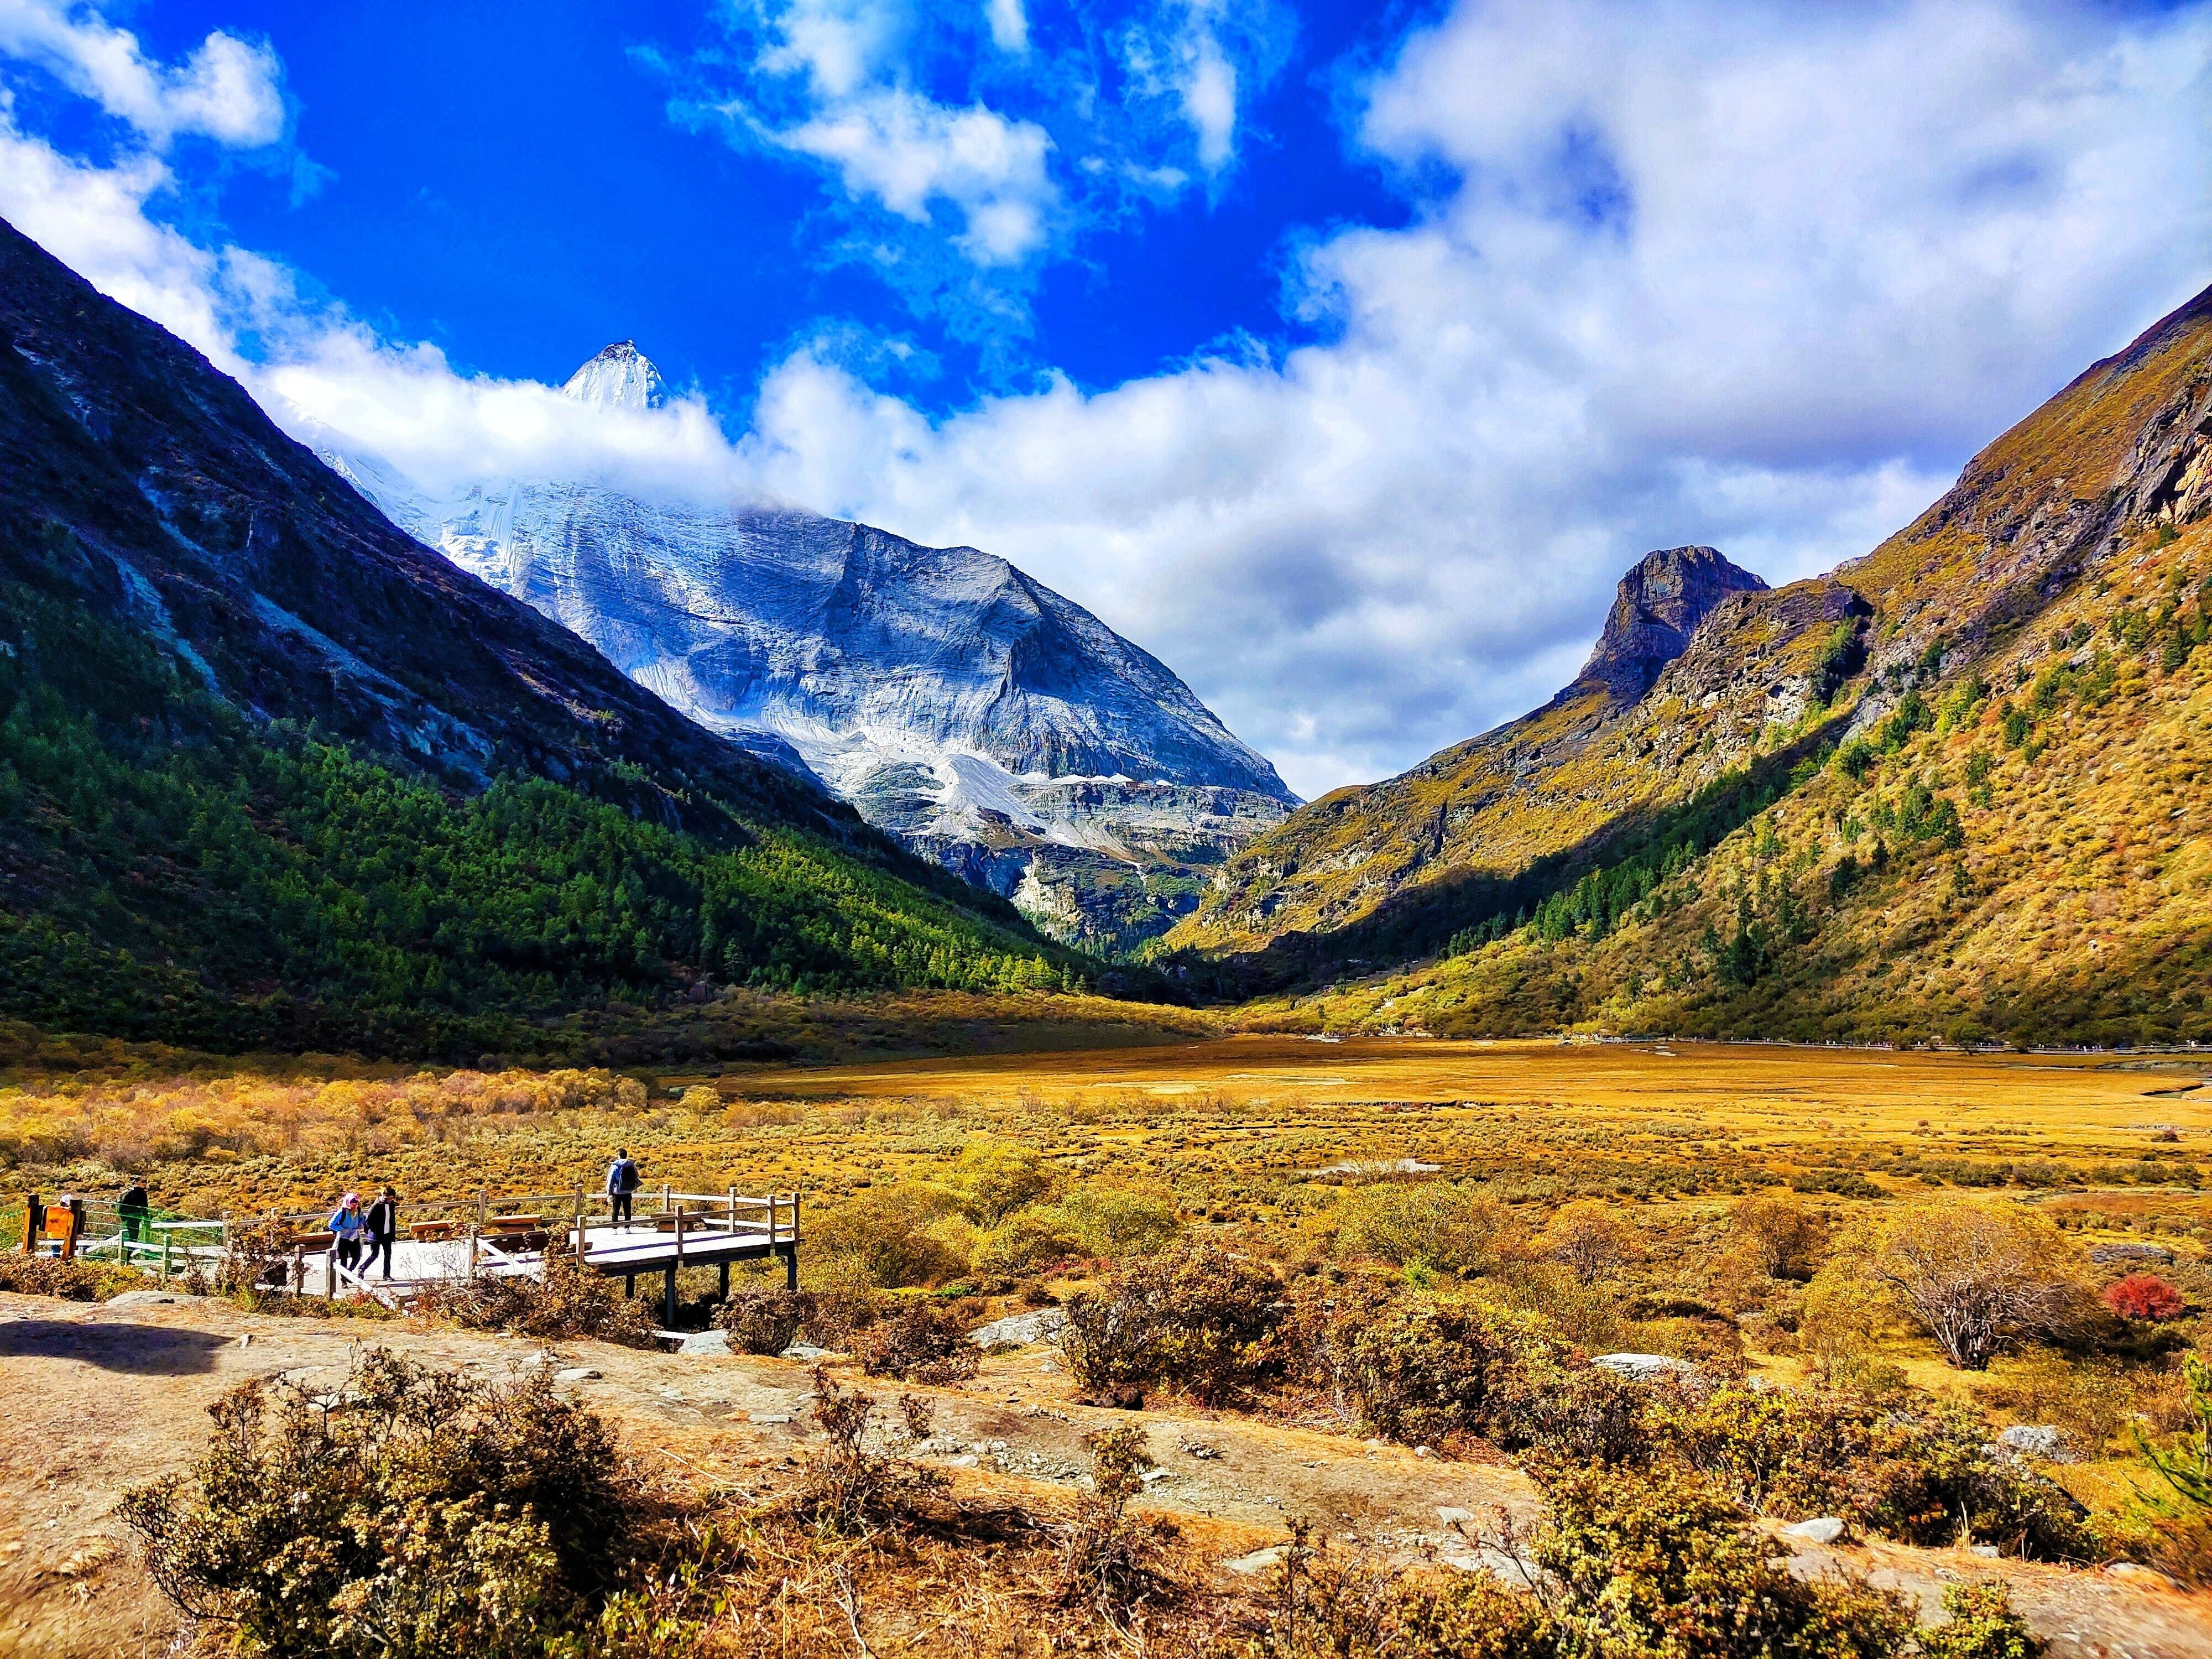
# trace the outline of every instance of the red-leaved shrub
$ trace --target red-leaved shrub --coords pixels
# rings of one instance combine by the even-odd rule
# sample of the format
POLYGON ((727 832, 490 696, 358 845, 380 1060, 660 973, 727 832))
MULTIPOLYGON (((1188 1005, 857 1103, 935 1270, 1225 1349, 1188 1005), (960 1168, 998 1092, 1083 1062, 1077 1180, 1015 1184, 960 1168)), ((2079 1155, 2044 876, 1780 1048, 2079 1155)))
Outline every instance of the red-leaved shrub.
POLYGON ((2112 1311, 2124 1319, 2163 1321, 2179 1316, 2184 1310, 2184 1298, 2175 1286, 2155 1274, 2139 1273, 2127 1275, 2108 1286, 2102 1293, 2102 1300, 2112 1311))

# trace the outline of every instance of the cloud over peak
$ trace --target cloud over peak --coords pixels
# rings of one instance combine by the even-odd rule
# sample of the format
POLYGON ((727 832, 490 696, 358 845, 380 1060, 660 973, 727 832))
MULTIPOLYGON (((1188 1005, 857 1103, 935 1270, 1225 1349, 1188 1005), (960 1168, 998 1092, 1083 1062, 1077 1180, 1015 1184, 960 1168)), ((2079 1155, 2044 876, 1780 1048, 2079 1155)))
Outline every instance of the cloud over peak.
MULTIPOLYGON (((384 338, 344 312, 301 302, 286 270, 239 248, 197 245, 161 219, 179 133, 205 46, 175 66, 108 45, 171 105, 104 162, 74 154, 0 105, 0 211, 89 277, 233 367, 290 427, 436 479, 568 475, 698 500, 763 495, 1009 556, 1170 663, 1304 796, 1402 767, 1543 700, 1585 657, 1620 573, 1649 549, 1703 542, 1778 583, 1862 553, 1936 495, 1966 454, 2211 276, 2212 192, 2203 113, 2212 59, 2212 3, 2130 13, 2087 0, 1919 0, 1813 9, 1774 0, 1632 4, 1609 0, 1462 0, 1333 75, 1349 162, 1389 177, 1405 211, 1393 221, 1285 225, 1283 313, 1152 373, 1091 387, 1048 363, 949 412, 929 413, 872 376, 869 328, 842 319, 779 353, 734 427, 694 395, 631 416, 588 410, 536 383, 459 375, 434 348, 384 338)), ((1282 69, 1288 21, 1253 33, 1250 9, 1164 0, 1103 18, 1000 1, 939 14, 882 1, 735 7, 730 54, 661 69, 687 116, 774 166, 817 167, 849 240, 886 265, 982 282, 992 328, 1018 335, 1022 285, 1096 223, 1140 222, 1135 204, 1218 183, 1256 150, 1245 121, 1252 85, 1282 69), (1232 74, 1206 82, 1206 40, 1232 74)), ((0 0, 0 52, 35 64, 106 110, 131 100, 25 30, 26 0, 0 0)))

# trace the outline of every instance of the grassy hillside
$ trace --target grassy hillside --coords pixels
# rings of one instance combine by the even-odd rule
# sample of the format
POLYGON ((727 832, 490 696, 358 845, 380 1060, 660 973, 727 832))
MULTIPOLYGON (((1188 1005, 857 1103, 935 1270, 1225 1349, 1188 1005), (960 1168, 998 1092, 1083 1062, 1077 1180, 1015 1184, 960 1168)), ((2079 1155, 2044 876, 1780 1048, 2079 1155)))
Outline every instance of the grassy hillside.
POLYGON ((479 793, 444 790, 295 726, 249 722, 131 629, 97 618, 70 595, 0 583, 0 865, 9 899, 0 918, 0 1013, 43 1026, 222 1048, 274 1046, 450 1054, 558 1050, 564 1038, 538 1023, 612 1001, 653 1006, 721 985, 805 992, 925 987, 987 991, 1071 988, 1083 983, 1080 959, 902 880, 823 836, 739 820, 707 799, 687 804, 693 821, 720 819, 720 835, 680 829, 542 777, 501 774, 479 793))
MULTIPOLYGON (((1833 1039, 2153 1042, 2212 1037, 2204 993, 2212 963, 2212 845, 2205 838, 2212 755, 2212 308, 2199 301, 2081 379, 1978 458, 1942 502, 1870 556, 1837 574, 1872 606, 1863 664, 1810 735, 1818 747, 1706 853, 1631 851, 1621 828, 1575 873, 1506 921, 1462 931, 1439 961, 1307 1000, 1282 1000, 1254 1012, 1258 1021, 1486 1034, 1571 1028, 1833 1039)), ((1656 699, 1699 653, 1732 653, 1746 618, 1716 617, 1652 696, 1656 699)), ((1659 711, 1640 708, 1614 748, 1628 757, 1659 711)), ((1662 763, 1647 787, 1680 792, 1692 781, 1662 763)))

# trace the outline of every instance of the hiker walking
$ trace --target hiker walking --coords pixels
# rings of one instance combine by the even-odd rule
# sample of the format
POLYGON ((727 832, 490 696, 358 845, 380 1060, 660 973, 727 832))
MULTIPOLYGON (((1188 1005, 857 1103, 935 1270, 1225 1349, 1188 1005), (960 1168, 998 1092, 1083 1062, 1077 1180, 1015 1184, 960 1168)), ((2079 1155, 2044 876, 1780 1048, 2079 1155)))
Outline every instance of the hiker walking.
POLYGON ((350 1269, 358 1268, 368 1224, 357 1193, 349 1192, 329 1219, 328 1231, 333 1235, 335 1260, 337 1266, 350 1269))
POLYGON ((399 1200, 394 1188, 387 1184, 366 1212, 368 1251, 361 1271, 364 1277, 375 1267, 380 1253, 383 1263, 383 1277, 389 1281, 392 1273, 392 1253, 396 1237, 399 1200))
POLYGON ((149 1218, 149 1194, 142 1177, 131 1176, 129 1184, 118 1199, 117 1206, 121 1235, 127 1243, 138 1243, 149 1218))
POLYGON ((608 1169, 605 1187, 610 1200, 611 1224, 626 1229, 630 1224, 634 1195, 642 1184, 641 1171, 625 1147, 622 1148, 608 1169))

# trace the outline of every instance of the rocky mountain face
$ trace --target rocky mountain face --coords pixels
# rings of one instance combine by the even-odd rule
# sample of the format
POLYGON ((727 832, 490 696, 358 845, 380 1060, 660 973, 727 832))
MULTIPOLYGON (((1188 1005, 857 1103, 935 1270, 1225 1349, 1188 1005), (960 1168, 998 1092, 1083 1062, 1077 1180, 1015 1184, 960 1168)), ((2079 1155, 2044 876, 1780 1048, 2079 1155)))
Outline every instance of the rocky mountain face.
POLYGON ((1494 887, 1544 860, 1567 858, 1616 827, 1717 779, 1800 724, 1818 693, 1820 642, 1855 624, 1864 606, 1838 583, 1805 584, 1777 592, 1708 547, 1652 551, 1624 576, 1601 636, 1582 672, 1540 709, 1435 756, 1395 780, 1335 792, 1296 813, 1226 866, 1169 945, 1239 959, 1261 985, 1352 963, 1389 961, 1441 945, 1494 887))
MULTIPOLYGON (((908 847, 1007 897, 1063 939, 1124 950, 1174 922, 1214 867, 1296 805, 1270 763, 1235 738, 1167 666, 1007 562, 970 548, 926 548, 868 526, 757 506, 714 510, 646 501, 593 484, 544 480, 487 483, 445 499, 428 495, 371 457, 331 457, 399 524, 469 572, 586 639, 631 678, 731 741, 820 782, 908 847)), ((617 410, 647 408, 663 397, 659 373, 627 342, 601 352, 567 383, 569 394, 617 410)))
POLYGON ((1683 653, 1698 627, 1722 599, 1735 592, 1766 591, 1767 584, 1760 578, 1734 565, 1712 547, 1688 546, 1648 553, 1621 580, 1600 639, 1577 681, 1602 684, 1618 704, 1631 705, 1643 698, 1663 668, 1683 653))
POLYGON ((842 838, 860 828, 849 812, 799 779, 703 732, 566 630, 421 547, 270 422, 240 387, 161 327, 107 300, 10 226, 0 228, 0 491, 9 532, 0 538, 0 576, 69 580, 89 605, 159 637, 226 701, 258 720, 291 720, 465 787, 509 769, 587 785, 673 822, 685 815, 685 796, 715 799, 842 838))
POLYGON ((1277 1003, 1267 1018, 1290 1024, 1472 1033, 1572 1030, 1891 1041, 2179 1042, 2212 1038, 2212 290, 2086 373, 1972 460, 1954 488, 1911 525, 1829 577, 1721 598, 1639 698, 1626 707, 1572 686, 1547 708, 1372 790, 1324 799, 1252 845, 1177 938, 1274 983, 1367 975, 1325 995, 1277 1003))
MULTIPOLYGON (((311 1048, 475 1060, 489 1053, 574 1057, 672 1006, 707 1010, 732 989, 1060 991, 1094 982, 1093 966, 1039 939, 1007 904, 910 855, 812 782, 692 723, 569 631, 404 534, 188 346, 94 289, 9 227, 0 223, 0 1016, 46 1028, 217 1048, 311 1048)), ((641 395, 642 377, 623 370, 617 395, 641 395)))

